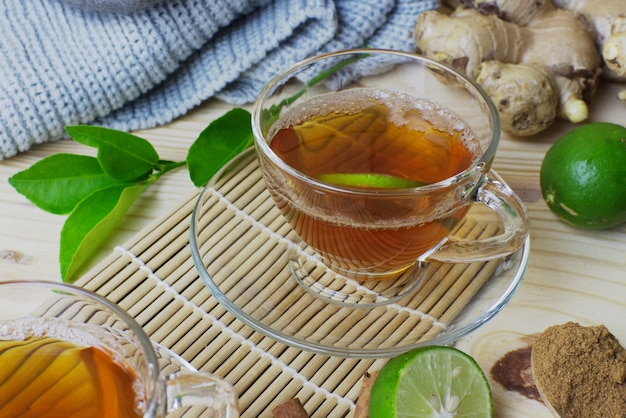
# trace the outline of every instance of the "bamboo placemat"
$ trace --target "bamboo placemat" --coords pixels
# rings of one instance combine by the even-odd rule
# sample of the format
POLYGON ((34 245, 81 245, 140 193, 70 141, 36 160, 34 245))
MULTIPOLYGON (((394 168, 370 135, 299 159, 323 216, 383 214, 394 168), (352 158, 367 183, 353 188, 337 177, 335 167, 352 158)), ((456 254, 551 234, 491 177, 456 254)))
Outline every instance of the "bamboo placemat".
MULTIPOLYGON (((292 398, 299 398, 311 417, 340 417, 353 416, 362 378, 367 372, 380 369, 387 360, 333 357, 303 351, 275 341, 254 330, 234 317, 211 294, 200 278, 192 260, 189 245, 190 218, 198 195, 194 194, 168 215, 148 227, 127 243, 118 247, 101 263, 79 280, 77 284, 94 291, 119 305, 134 317, 152 339, 180 355, 198 369, 222 376, 233 385, 240 398, 242 417, 272 417, 271 411, 275 406, 292 398)), ((458 313, 500 266, 498 260, 464 267, 445 265, 432 265, 423 282, 431 295, 443 295, 457 279, 466 281, 467 292, 460 292, 456 299, 446 301, 446 306, 441 306, 442 296, 437 297, 433 309, 438 309, 437 317, 458 313)), ((494 235, 498 230, 475 222, 461 226, 462 236, 494 235)))
POLYGON ((354 409, 361 377, 371 368, 378 369, 384 360, 366 360, 329 357, 298 350, 276 342, 254 331, 228 313, 208 291, 195 270, 188 247, 189 219, 197 196, 193 195, 165 219, 149 227, 125 245, 117 247, 105 260, 76 282, 80 286, 92 290, 119 305, 138 321, 153 341, 160 343, 183 357, 198 369, 211 372, 223 377, 233 385, 239 396, 242 417, 272 417, 271 409, 276 405, 295 397, 299 398, 312 417, 336 417, 349 416, 354 409))

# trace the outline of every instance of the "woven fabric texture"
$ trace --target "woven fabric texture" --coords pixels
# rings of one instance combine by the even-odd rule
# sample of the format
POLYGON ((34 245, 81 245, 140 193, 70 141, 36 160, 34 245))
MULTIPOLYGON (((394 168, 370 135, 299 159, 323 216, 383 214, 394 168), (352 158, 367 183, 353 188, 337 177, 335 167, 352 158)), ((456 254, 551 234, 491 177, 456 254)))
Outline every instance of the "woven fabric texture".
POLYGON ((27 150, 34 144, 63 139, 66 125, 95 124, 126 131, 149 128, 170 122, 206 100, 215 97, 238 106, 251 102, 269 78, 288 65, 318 53, 365 46, 411 51, 415 49, 412 32, 418 13, 439 6, 438 0, 168 0, 139 2, 143 7, 120 7, 124 0, 108 0, 112 6, 108 11, 105 0, 87 2, 95 7, 75 7, 75 1, 43 0, 0 0, 0 134, 0 160, 27 150))

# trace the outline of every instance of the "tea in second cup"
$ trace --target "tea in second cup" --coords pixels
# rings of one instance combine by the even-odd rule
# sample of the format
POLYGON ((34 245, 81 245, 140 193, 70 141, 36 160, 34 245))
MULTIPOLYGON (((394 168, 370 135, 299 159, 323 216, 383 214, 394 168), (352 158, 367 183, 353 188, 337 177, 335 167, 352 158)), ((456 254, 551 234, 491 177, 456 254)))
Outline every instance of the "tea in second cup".
MULTIPOLYGON (((419 276, 419 261, 478 261, 505 256, 520 248, 527 234, 527 217, 523 205, 506 185, 490 176, 489 171, 500 137, 498 114, 493 104, 480 87, 455 70, 415 54, 392 51, 366 49, 338 52, 309 59, 287 70, 272 80, 261 93, 253 109, 253 127, 260 166, 267 186, 277 205, 304 243, 313 249, 330 271, 362 283, 392 278, 394 283, 373 286, 402 289, 391 294, 399 297, 414 285, 419 276), (475 202, 484 203, 497 212, 504 224, 504 234, 487 240, 457 243, 448 236, 475 202)), ((326 287, 329 281, 311 277, 311 269, 303 267, 307 257, 295 254, 292 268, 297 279, 316 292, 336 292, 326 287)))

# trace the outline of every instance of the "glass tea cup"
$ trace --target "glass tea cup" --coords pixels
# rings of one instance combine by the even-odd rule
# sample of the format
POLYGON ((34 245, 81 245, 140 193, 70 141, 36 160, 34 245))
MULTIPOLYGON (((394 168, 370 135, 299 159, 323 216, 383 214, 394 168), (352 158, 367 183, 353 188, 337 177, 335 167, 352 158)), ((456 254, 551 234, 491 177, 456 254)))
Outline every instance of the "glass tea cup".
POLYGON ((120 307, 95 293, 72 285, 41 281, 9 281, 0 283, 0 416, 35 416, 44 418, 49 416, 132 417, 165 417, 169 412, 192 405, 203 409, 203 417, 237 417, 237 397, 231 385, 212 374, 186 369, 187 364, 179 361, 178 357, 164 348, 156 349, 140 326, 120 307), (181 370, 167 375, 162 374, 162 370, 181 370))
POLYGON ((500 140, 500 124, 497 109, 479 85, 452 68, 416 54, 388 50, 362 49, 335 52, 311 58, 292 66, 270 80, 260 93, 253 107, 252 120, 255 145, 263 178, 274 201, 299 237, 302 250, 291 254, 291 270, 296 278, 307 290, 333 300, 353 301, 349 293, 364 286, 375 292, 380 291, 384 301, 398 300, 416 286, 424 262, 477 262, 506 256, 519 249, 527 237, 528 219, 524 206, 512 190, 490 169, 500 140), (464 217, 473 203, 484 204, 498 215, 503 227, 502 234, 484 239, 462 240, 450 234, 464 217), (309 262, 312 257, 321 261, 326 271, 318 273, 320 263, 309 262))

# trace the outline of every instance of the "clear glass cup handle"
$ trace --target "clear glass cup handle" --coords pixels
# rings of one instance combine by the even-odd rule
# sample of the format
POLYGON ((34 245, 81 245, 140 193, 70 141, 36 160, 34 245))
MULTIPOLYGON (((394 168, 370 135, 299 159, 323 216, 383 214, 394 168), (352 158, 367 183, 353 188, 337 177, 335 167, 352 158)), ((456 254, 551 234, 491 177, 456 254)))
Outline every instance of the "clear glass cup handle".
POLYGON ((503 232, 499 235, 484 239, 472 240, 459 240, 452 237, 445 240, 437 247, 422 257, 421 261, 452 262, 479 262, 504 257, 514 252, 522 246, 528 235, 529 221, 525 207, 517 195, 493 172, 490 172, 481 179, 470 200, 486 205, 497 213, 502 220, 504 228, 503 232))
POLYGON ((236 393, 230 384, 222 379, 210 373, 203 372, 183 373, 172 374, 164 378, 167 401, 167 409, 168 413, 180 408, 188 406, 204 406, 210 411, 206 418, 235 418, 239 417, 238 406, 238 399, 236 393))

